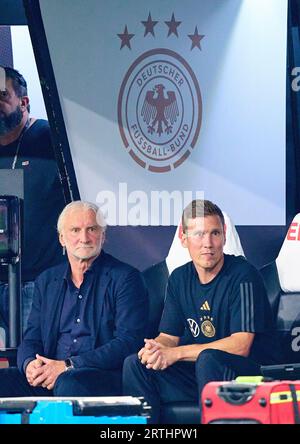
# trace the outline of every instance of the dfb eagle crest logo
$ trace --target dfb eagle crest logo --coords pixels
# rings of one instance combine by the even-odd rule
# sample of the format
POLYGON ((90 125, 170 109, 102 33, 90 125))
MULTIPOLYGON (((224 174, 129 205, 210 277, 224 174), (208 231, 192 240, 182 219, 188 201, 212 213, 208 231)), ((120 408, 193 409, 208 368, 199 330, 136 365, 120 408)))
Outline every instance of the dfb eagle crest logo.
POLYGON ((136 163, 150 172, 159 173, 171 171, 179 166, 189 157, 196 145, 200 131, 202 116, 202 103, 199 85, 196 77, 190 66, 182 56, 172 50, 161 48, 145 52, 134 61, 128 70, 124 78, 119 92, 118 103, 118 122, 121 137, 125 148, 136 163))
POLYGON ((167 91, 167 97, 164 96, 164 90, 165 88, 163 84, 156 84, 153 92, 147 90, 141 113, 145 121, 148 125, 148 132, 152 134, 156 131, 159 136, 164 132, 168 134, 172 134, 172 126, 179 116, 179 112, 175 92, 173 91, 167 91))

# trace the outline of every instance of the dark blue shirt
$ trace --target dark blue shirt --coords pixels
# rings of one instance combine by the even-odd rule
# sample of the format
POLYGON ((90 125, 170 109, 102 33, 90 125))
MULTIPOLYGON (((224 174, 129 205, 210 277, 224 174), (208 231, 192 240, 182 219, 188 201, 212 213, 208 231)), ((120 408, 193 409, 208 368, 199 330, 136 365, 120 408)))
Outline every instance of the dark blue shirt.
POLYGON ((65 292, 63 305, 60 320, 58 341, 56 353, 56 359, 63 360, 71 356, 75 356, 82 352, 86 352, 93 349, 94 339, 91 335, 92 316, 93 306, 93 289, 94 273, 93 269, 97 258, 90 268, 84 274, 84 279, 79 289, 75 286, 71 278, 71 271, 69 267, 64 278, 65 282, 65 292))
POLYGON ((271 310, 262 279, 257 270, 242 257, 237 257, 230 255, 224 255, 224 263, 222 269, 212 281, 206 284, 201 284, 193 262, 187 264, 174 270, 169 279, 165 304, 159 330, 164 333, 179 337, 185 335, 184 344, 200 344, 209 343, 229 336, 238 332, 247 332, 256 333, 249 357, 261 364, 271 364, 276 362, 278 355, 271 310))

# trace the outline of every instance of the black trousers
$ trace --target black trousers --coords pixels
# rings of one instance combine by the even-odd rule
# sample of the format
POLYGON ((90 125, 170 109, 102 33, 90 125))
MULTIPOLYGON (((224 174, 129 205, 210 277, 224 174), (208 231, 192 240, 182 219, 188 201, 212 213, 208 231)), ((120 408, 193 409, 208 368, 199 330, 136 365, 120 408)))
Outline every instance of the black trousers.
POLYGON ((39 397, 46 396, 113 396, 120 395, 122 391, 121 384, 121 371, 117 370, 105 370, 88 368, 82 369, 74 369, 66 371, 59 375, 52 391, 41 387, 34 387, 30 386, 24 374, 19 371, 18 368, 9 368, 0 370, 0 397, 18 397, 37 396, 39 397))
POLYGON ((203 388, 208 382, 215 381, 222 381, 231 380, 238 376, 243 376, 260 375, 260 365, 248 358, 213 349, 207 349, 200 353, 196 362, 177 362, 163 371, 147 369, 139 360, 137 355, 132 355, 125 359, 123 370, 123 392, 125 395, 138 396, 143 396, 148 403, 152 408, 152 412, 151 423, 159 423, 160 409, 162 404, 175 401, 187 401, 198 402, 201 411, 200 396, 203 388))

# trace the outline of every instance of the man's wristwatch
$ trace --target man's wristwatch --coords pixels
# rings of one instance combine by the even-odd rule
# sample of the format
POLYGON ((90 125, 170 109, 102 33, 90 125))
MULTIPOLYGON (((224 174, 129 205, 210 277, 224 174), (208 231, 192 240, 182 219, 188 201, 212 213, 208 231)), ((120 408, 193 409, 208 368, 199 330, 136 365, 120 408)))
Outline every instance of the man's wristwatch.
POLYGON ((70 358, 66 358, 68 359, 64 360, 65 364, 65 371, 67 371, 74 368, 74 366, 72 360, 70 358))

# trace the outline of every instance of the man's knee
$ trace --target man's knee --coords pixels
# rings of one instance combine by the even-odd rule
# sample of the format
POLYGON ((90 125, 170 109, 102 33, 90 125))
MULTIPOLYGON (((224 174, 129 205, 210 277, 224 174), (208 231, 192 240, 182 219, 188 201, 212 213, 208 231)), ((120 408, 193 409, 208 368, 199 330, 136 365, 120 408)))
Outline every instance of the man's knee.
POLYGON ((124 362, 123 367, 123 372, 122 376, 123 382, 123 395, 129 395, 136 394, 134 388, 136 385, 137 381, 140 381, 140 379, 144 379, 144 366, 140 362, 136 353, 127 357, 124 362))
POLYGON ((10 368, 5 368, 1 369, 0 374, 0 383, 1 385, 5 385, 8 382, 12 382, 16 380, 18 377, 18 380, 21 376, 22 375, 18 369, 19 368, 13 367, 8 367, 10 368))
POLYGON ((215 364, 216 362, 220 362, 222 361, 223 353, 222 351, 214 349, 206 349, 200 353, 197 359, 195 366, 196 372, 200 371, 201 372, 204 368, 208 368, 215 364))
POLYGON ((53 390, 54 397, 55 396, 72 396, 72 394, 74 390, 74 386, 76 385, 76 381, 74 377, 72 369, 64 372, 60 374, 56 380, 53 390))
POLYGON ((25 377, 18 369, 19 368, 11 367, 10 368, 0 369, 0 397, 4 397, 25 396, 26 387, 28 384, 28 391, 29 389, 29 385, 25 377))
POLYGON ((129 356, 124 360, 123 369, 123 375, 127 375, 129 373, 131 374, 140 364, 140 362, 137 354, 133 354, 129 356))

